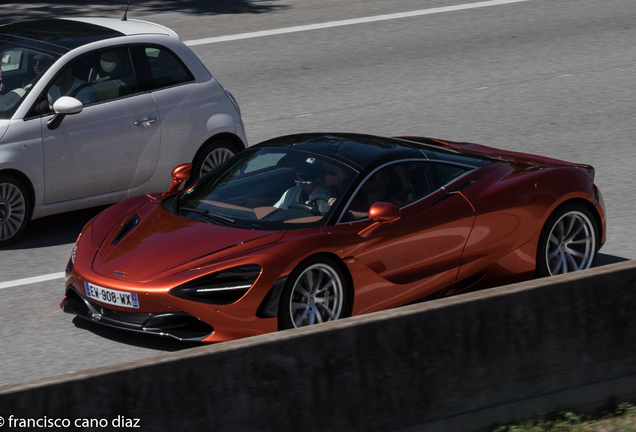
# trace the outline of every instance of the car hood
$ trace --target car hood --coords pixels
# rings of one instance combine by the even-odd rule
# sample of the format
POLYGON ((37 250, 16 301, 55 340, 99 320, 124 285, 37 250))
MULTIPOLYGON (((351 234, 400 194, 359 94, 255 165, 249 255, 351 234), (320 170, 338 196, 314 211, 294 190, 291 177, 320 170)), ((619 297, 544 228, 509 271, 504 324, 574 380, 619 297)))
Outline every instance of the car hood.
POLYGON ((257 231, 209 224, 192 220, 172 214, 164 210, 157 201, 137 208, 135 212, 124 218, 110 232, 95 255, 92 268, 95 273, 112 278, 124 278, 129 282, 143 282, 155 280, 214 260, 278 241, 284 236, 285 232, 277 231, 257 231))

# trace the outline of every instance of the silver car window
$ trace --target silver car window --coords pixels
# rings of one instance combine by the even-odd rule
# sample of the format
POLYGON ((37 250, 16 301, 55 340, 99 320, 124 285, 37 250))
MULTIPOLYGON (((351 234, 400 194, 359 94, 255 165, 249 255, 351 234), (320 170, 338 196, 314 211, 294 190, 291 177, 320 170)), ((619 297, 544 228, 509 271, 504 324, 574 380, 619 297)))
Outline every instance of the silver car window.
POLYGON ((0 91, 0 119, 9 119, 15 112, 30 91, 44 73, 59 57, 44 52, 40 52, 33 49, 9 44, 0 44, 0 76, 1 80, 0 91))

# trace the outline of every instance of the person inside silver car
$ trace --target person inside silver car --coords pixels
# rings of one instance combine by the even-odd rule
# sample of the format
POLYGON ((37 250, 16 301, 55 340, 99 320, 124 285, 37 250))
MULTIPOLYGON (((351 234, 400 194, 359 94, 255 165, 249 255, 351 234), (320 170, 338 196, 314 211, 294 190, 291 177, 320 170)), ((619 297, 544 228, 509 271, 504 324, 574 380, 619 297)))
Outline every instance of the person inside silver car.
POLYGON ((49 95, 54 102, 62 96, 70 96, 76 98, 84 104, 92 103, 98 100, 98 96, 94 89, 86 82, 79 79, 74 75, 72 65, 69 65, 55 81, 49 91, 49 95))

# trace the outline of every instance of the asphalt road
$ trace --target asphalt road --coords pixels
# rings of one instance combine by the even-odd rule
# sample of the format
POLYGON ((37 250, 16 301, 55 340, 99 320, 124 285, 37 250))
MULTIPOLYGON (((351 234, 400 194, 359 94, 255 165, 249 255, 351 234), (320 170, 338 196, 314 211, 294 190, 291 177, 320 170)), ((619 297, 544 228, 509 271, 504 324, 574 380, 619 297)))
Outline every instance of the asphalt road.
MULTIPOLYGON (((636 4, 631 0, 520 0, 506 4, 460 0, 329 0, 215 1, 151 1, 135 0, 127 16, 167 25, 189 44, 223 86, 234 93, 241 106, 249 140, 254 143, 283 134, 314 131, 369 133, 383 135, 421 135, 479 143, 594 165, 608 211, 608 237, 598 264, 636 258, 636 237, 633 169, 636 165, 636 105, 633 88, 636 65, 636 4), (275 31, 295 26, 294 32, 275 31), (379 17, 370 23, 360 18, 379 17), (241 35, 222 41, 219 37, 241 35)), ((193 346, 99 327, 62 313, 59 306, 63 293, 63 271, 74 240, 84 224, 101 209, 94 209, 35 220, 19 243, 0 252, 0 385, 156 355, 193 346), (44 276, 26 285, 15 280, 44 276)), ((70 15, 122 16, 126 1, 107 6, 87 0, 74 2, 6 3, 0 23, 29 18, 70 15)))

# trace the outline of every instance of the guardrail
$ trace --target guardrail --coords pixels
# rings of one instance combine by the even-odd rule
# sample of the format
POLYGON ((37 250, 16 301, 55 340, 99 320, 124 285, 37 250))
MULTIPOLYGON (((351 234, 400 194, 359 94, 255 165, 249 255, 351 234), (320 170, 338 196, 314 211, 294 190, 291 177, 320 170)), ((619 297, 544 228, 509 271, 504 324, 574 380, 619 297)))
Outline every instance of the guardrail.
POLYGON ((552 411, 557 408, 592 409, 613 398, 618 401, 634 401, 636 392, 636 261, 627 261, 582 272, 507 286, 320 325, 161 355, 147 359, 0 387, 0 412, 5 428, 19 420, 59 421, 48 428, 95 430, 133 429, 135 420, 144 431, 310 431, 314 430, 351 431, 474 431, 552 411))

